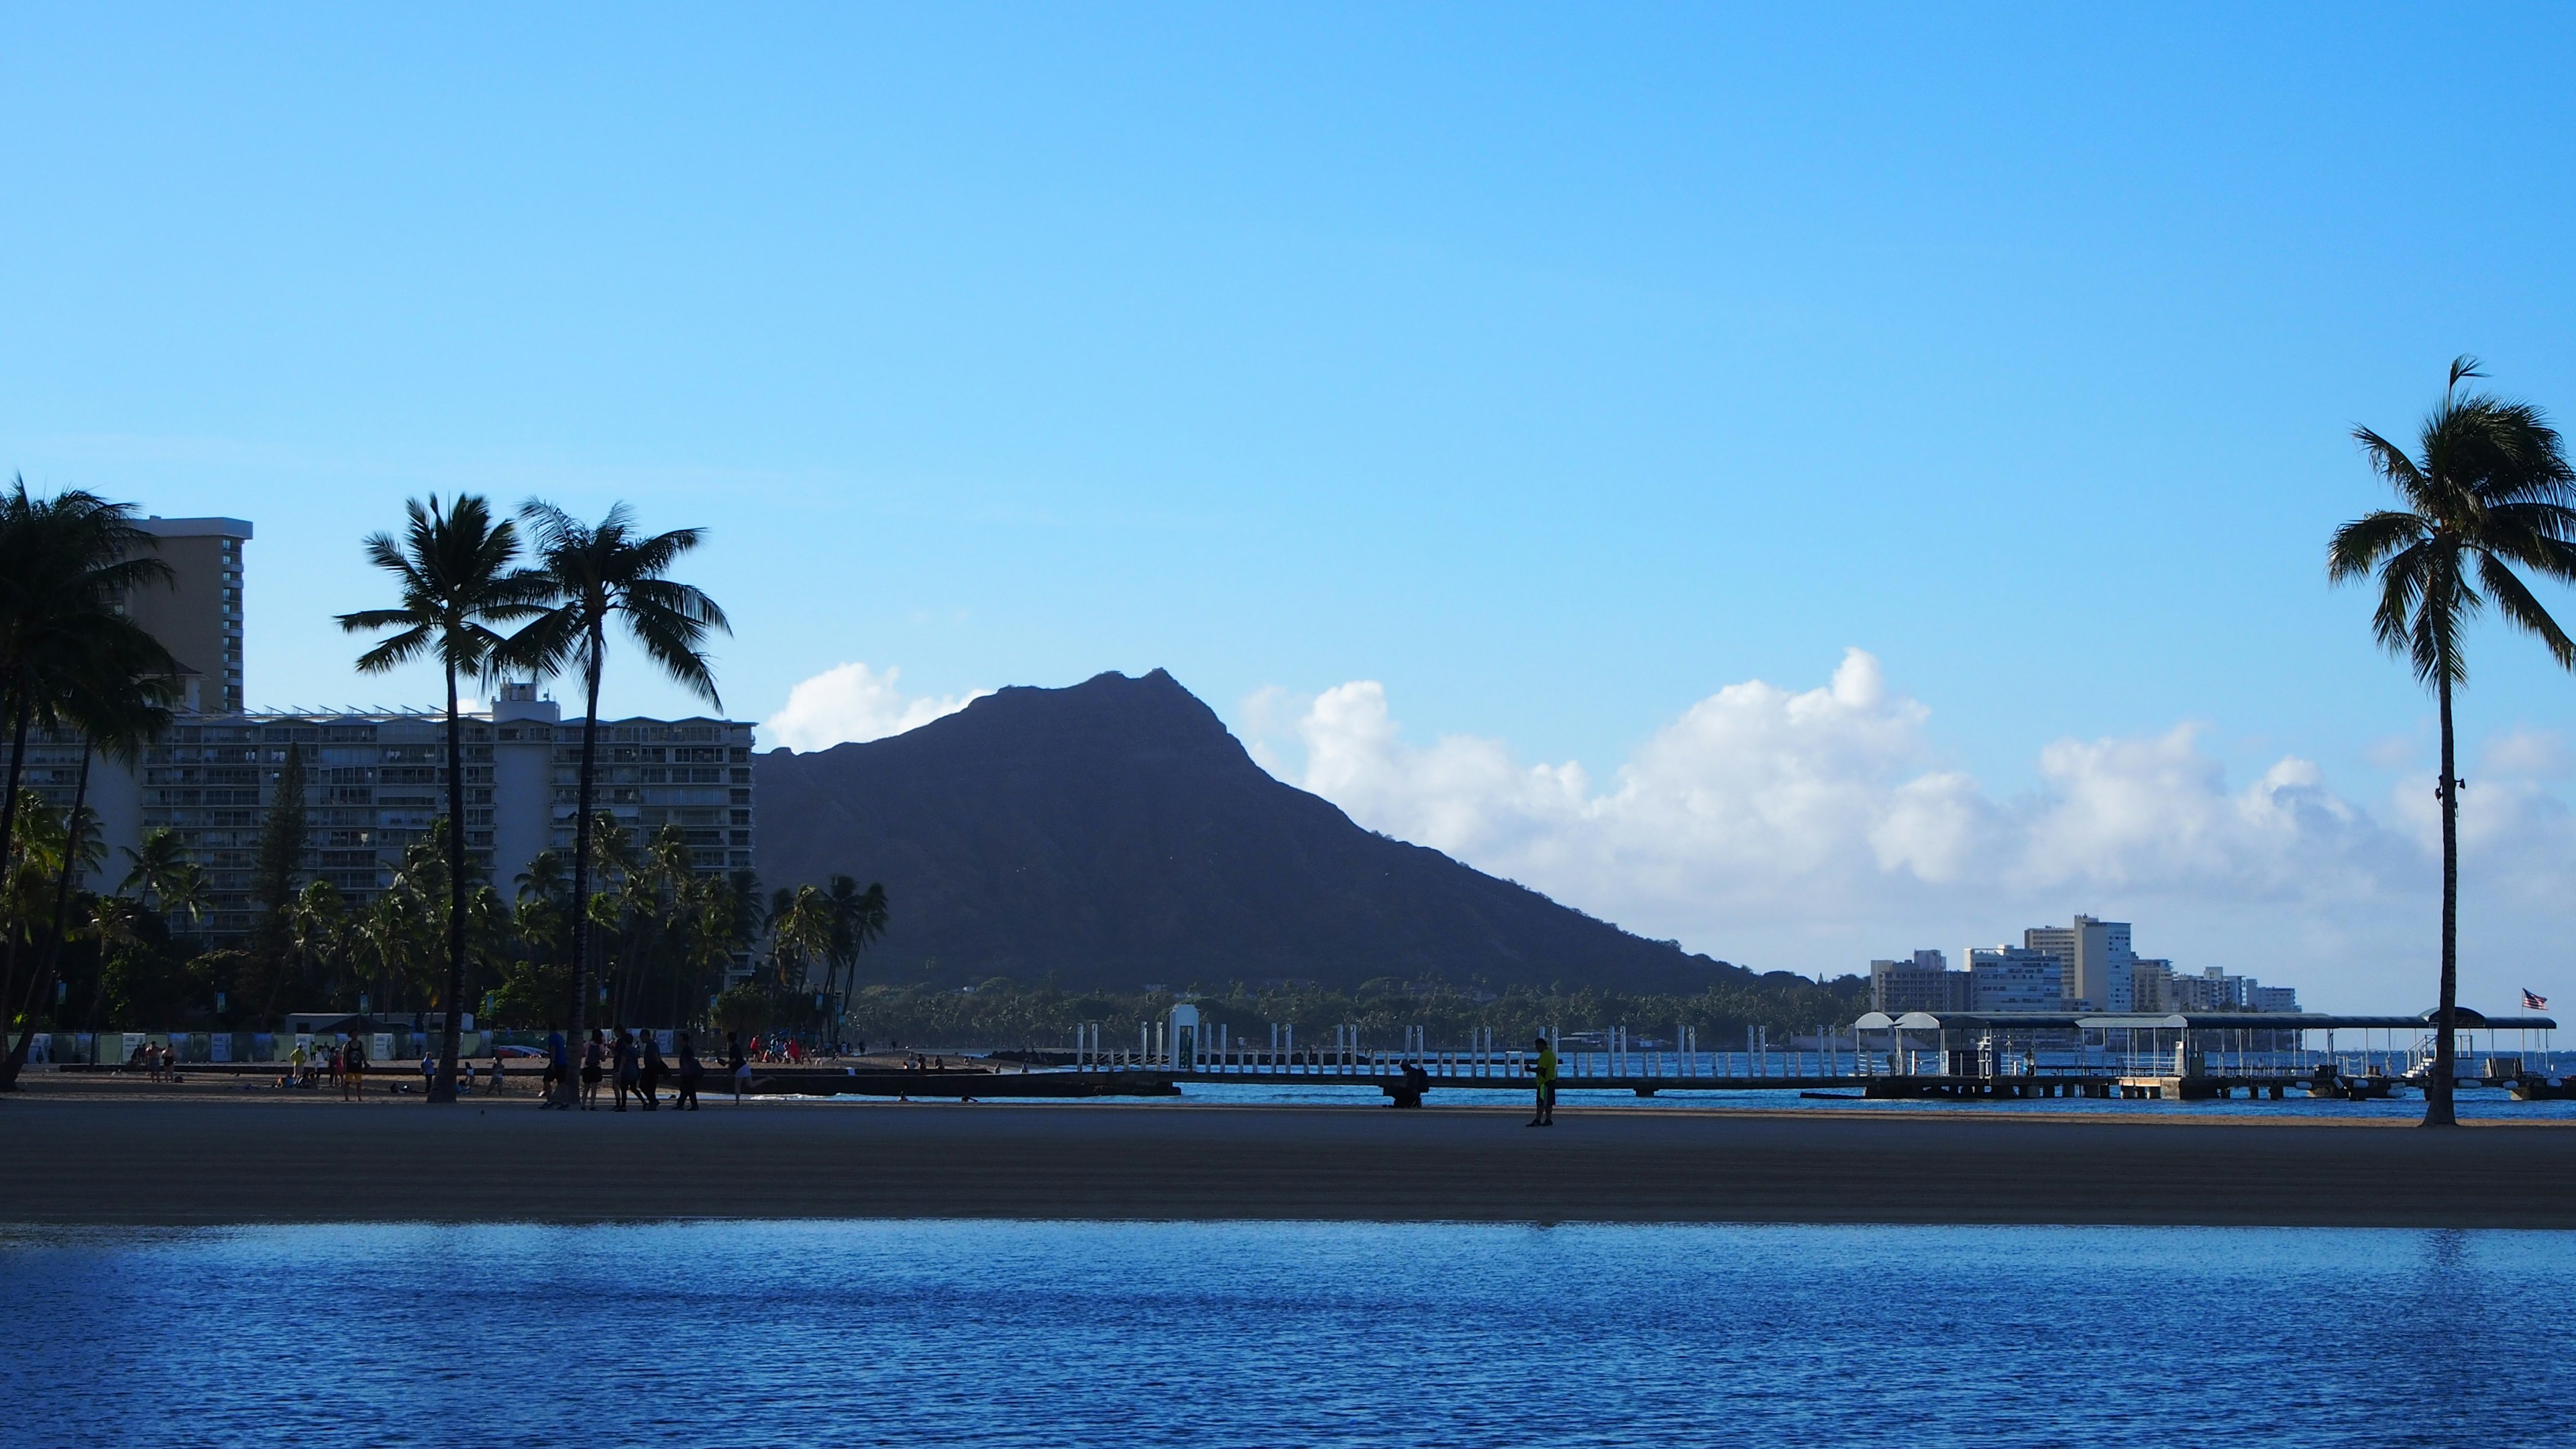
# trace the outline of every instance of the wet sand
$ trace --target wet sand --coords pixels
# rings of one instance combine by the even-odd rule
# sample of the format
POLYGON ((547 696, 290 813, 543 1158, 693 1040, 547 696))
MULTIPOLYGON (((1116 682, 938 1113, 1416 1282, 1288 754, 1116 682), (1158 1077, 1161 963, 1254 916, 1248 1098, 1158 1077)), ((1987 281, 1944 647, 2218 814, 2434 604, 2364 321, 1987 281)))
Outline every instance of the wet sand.
POLYGON ((2167 1120, 1818 1111, 1563 1109, 1555 1129, 1526 1129, 1522 1109, 1083 1104, 710 1103, 701 1113, 541 1113, 528 1097, 434 1109, 409 1096, 344 1105, 325 1094, 30 1080, 33 1090, 0 1099, 1 1222, 169 1225, 366 1221, 592 1222, 690 1218, 1021 1218, 1025 1219, 2177 1224, 2317 1226, 2576 1227, 2576 1125, 2479 1124, 2444 1133, 2385 1123, 2226 1119, 2167 1120))

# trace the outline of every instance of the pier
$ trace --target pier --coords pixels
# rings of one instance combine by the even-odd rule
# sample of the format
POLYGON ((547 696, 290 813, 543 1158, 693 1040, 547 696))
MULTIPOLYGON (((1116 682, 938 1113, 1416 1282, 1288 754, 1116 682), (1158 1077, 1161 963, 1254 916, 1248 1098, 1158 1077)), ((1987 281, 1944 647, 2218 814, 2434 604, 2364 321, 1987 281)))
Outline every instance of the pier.
MULTIPOLYGON (((1625 1027, 1558 1035, 1560 1089, 1633 1093, 1791 1091, 1873 1099, 2010 1100, 2065 1098, 2184 1101, 2305 1097, 2369 1100, 2423 1087, 2435 1051, 2431 1012, 2413 1016, 2315 1013, 1920 1013, 1863 1015, 1844 1033, 1820 1033, 1806 1046, 1772 1050, 1757 1031, 1743 1052, 1702 1051, 1686 1026, 1668 1041, 1633 1044, 1625 1027)), ((1408 1028, 1401 1048, 1365 1048, 1355 1027, 1337 1028, 1330 1046, 1297 1046, 1292 1031, 1274 1027, 1266 1044, 1233 1041, 1182 1006, 1168 1023, 1141 1023, 1137 1049, 1104 1048, 1096 1026, 1083 1028, 1071 1053, 1050 1054, 1048 1077, 1081 1079, 1127 1073, 1179 1083, 1373 1086, 1401 1105, 1417 1104, 1424 1089, 1529 1092, 1535 1052, 1499 1046, 1485 1033, 1466 1049, 1432 1049, 1423 1028, 1408 1028)), ((2507 1088, 2520 1101, 2576 1096, 2576 1075, 2550 1071, 2551 1017, 2491 1017, 2463 1007, 2456 1013, 2458 1086, 2507 1088)))

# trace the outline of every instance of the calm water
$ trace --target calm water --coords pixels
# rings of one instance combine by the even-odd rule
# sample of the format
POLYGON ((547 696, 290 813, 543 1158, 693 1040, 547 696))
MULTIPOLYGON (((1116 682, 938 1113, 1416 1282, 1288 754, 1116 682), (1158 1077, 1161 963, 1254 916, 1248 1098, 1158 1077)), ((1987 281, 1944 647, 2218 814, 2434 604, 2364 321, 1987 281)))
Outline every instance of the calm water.
POLYGON ((410 1444, 1389 1445, 2373 1445, 2566 1445, 2576 1422, 2576 1370, 2548 1345, 2576 1280, 2576 1234, 2259 1230, 980 1224, 860 1223, 555 1229, 402 1227, 0 1234, 0 1280, 14 1329, 0 1365, 0 1441, 11 1445, 410 1444))

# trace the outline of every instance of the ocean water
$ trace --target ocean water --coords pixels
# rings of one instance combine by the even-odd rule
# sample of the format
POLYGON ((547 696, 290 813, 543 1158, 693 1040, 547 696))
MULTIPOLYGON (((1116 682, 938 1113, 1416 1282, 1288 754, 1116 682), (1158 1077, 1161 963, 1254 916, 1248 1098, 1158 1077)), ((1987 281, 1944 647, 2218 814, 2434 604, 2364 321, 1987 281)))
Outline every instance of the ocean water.
POLYGON ((2576 1282, 2576 1235, 2396 1231, 842 1222, 563 1228, 402 1226, 171 1231, 0 1231, 0 1281, 12 1327, 0 1365, 0 1444, 17 1445, 1361 1445, 2450 1446, 2566 1445, 2576 1429, 2576 1369, 2547 1346, 2576 1282))

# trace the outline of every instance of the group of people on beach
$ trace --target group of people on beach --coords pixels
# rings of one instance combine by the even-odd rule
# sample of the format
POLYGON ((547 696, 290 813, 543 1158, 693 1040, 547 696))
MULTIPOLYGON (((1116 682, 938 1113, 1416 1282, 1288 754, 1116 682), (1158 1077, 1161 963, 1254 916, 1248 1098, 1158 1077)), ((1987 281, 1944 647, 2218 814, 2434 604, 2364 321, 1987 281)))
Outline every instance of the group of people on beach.
MULTIPOLYGON (((364 1037, 352 1033, 345 1034, 324 1053, 311 1052, 300 1040, 288 1056, 287 1069, 277 1084, 282 1087, 306 1087, 318 1077, 345 1101, 363 1098, 368 1060, 364 1037)), ((497 1052, 479 1074, 471 1062, 459 1062, 456 1088, 460 1096, 479 1091, 498 1095, 506 1090, 507 1069, 504 1058, 497 1052)), ((424 1051, 419 1063, 424 1094, 434 1086, 440 1058, 424 1051)), ((408 1090, 397 1084, 396 1092, 408 1090)))
MULTIPOLYGON (((615 1112, 626 1112, 631 1095, 644 1111, 656 1111, 662 1103, 661 1088, 666 1078, 677 1083, 670 1105, 676 1110, 699 1111, 699 1088, 706 1071, 690 1032, 680 1031, 674 1037, 676 1065, 663 1056, 657 1032, 620 1027, 611 1040, 602 1029, 594 1028, 581 1047, 577 1069, 561 1028, 549 1031, 545 1107, 570 1107, 563 1090, 578 1072, 580 1111, 598 1110, 602 1085, 612 1087, 615 1112)), ((739 1032, 727 1032, 725 1064, 739 1102, 751 1073, 739 1032)))

